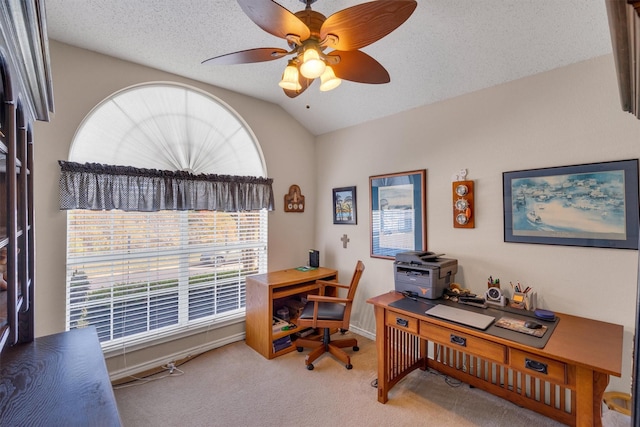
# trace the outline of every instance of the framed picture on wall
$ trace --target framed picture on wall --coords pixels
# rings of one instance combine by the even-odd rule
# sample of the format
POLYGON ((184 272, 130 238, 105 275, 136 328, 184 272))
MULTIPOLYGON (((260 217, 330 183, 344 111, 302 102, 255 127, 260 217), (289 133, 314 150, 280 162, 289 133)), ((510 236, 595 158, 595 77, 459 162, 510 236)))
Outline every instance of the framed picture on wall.
POLYGON ((629 249, 638 249, 638 159, 508 172, 503 172, 504 216, 504 242, 510 242, 629 249))
POLYGON ((352 187, 333 188, 333 224, 357 224, 356 186, 350 186, 352 187))
POLYGON ((409 251, 426 251, 426 169, 407 172, 374 176, 370 176, 371 224, 371 257, 394 259, 397 253, 409 251))

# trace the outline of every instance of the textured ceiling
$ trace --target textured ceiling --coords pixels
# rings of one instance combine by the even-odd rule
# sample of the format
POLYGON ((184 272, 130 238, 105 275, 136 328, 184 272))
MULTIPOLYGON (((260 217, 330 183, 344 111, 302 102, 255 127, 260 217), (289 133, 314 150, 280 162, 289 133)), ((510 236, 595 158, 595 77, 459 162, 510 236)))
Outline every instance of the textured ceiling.
MULTIPOLYGON (((392 82, 381 85, 369 85, 343 81, 342 85, 330 92, 319 92, 317 82, 295 99, 289 99, 278 85, 287 59, 253 64, 218 66, 200 65, 203 60, 226 53, 261 47, 287 48, 285 41, 263 31, 244 14, 235 0, 119 0, 97 1, 75 0, 46 0, 48 34, 51 39, 162 70, 268 101, 281 106, 315 135, 354 125, 612 52, 605 4, 605 0, 419 0, 417 9, 407 22, 386 37, 362 50, 379 61, 389 72, 392 82)), ((326 16, 366 0, 319 0, 311 7, 326 16)), ((277 0, 279 4, 293 12, 305 9, 301 0, 277 0)))

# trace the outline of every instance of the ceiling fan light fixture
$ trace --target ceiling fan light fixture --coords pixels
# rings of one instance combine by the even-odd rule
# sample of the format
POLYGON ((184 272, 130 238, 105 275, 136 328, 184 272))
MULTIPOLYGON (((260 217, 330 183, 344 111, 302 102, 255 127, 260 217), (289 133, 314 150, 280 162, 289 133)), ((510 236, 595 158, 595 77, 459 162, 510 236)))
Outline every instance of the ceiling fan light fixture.
POLYGON ((329 91, 336 88, 341 84, 342 80, 336 77, 334 72, 331 66, 326 66, 324 73, 321 76, 321 80, 320 91, 329 91))
POLYGON ((320 58, 320 55, 318 51, 312 44, 311 46, 306 47, 302 55, 302 59, 300 67, 300 73, 305 77, 309 79, 314 79, 320 77, 324 73, 326 66, 324 60, 320 58))
POLYGON ((292 59, 284 71, 279 86, 283 88, 287 97, 294 98, 306 91, 315 79, 322 77, 327 66, 334 67, 321 80, 322 91, 330 90, 338 86, 342 79, 358 83, 375 84, 390 83, 389 72, 379 62, 360 50, 386 36, 400 26, 413 14, 418 4, 418 0, 386 0, 370 1, 346 8, 327 16, 311 9, 311 5, 318 0, 298 0, 306 5, 305 9, 294 13, 282 6, 276 0, 237 0, 241 8, 250 19, 264 31, 287 42, 289 50, 278 48, 254 48, 221 55, 202 61, 207 64, 227 65, 253 63, 270 61, 287 56, 292 59), (335 76, 337 70, 340 78, 335 76))
POLYGON ((299 77, 298 70, 296 66, 293 61, 289 61, 289 62, 283 73, 282 79, 279 83, 280 87, 286 90, 290 90, 297 91, 303 88, 302 87, 299 82, 299 77))

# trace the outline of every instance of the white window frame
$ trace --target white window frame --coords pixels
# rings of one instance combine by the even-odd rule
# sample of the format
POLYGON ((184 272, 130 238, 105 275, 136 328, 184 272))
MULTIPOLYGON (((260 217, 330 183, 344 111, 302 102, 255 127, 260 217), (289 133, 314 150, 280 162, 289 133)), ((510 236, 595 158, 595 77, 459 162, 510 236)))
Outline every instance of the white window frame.
MULTIPOLYGON (((266 209, 258 212, 235 213, 253 218, 248 231, 238 224, 237 233, 257 232, 258 239, 219 242, 211 241, 206 244, 188 244, 192 233, 187 219, 194 211, 175 212, 183 219, 178 227, 184 238, 180 247, 160 250, 155 246, 147 253, 141 250, 127 252, 120 249, 91 252, 78 250, 78 237, 72 223, 75 217, 85 211, 68 211, 67 224, 66 329, 81 327, 98 319, 86 314, 78 324, 78 311, 90 310, 92 303, 83 308, 89 293, 95 298, 96 292, 109 292, 109 314, 113 318, 129 319, 125 308, 122 315, 113 317, 118 304, 140 300, 140 292, 126 293, 131 290, 117 282, 123 270, 109 276, 96 265, 103 263, 122 269, 123 260, 140 260, 146 257, 150 265, 155 252, 162 252, 160 258, 174 257, 175 275, 158 275, 159 268, 148 268, 149 275, 178 281, 177 322, 157 327, 148 322, 143 331, 128 333, 126 322, 124 334, 118 334, 112 319, 106 339, 100 325, 97 327, 103 350, 107 352, 125 346, 129 347, 170 340, 173 336, 194 333, 203 328, 217 327, 245 317, 245 279, 247 275, 265 273, 267 268, 268 228, 266 209), (231 258, 224 264, 242 266, 233 280, 218 275, 202 284, 200 288, 218 288, 234 280, 238 282, 237 307, 226 310, 212 309, 210 314, 190 318, 189 294, 199 287, 189 284, 189 267, 197 263, 202 254, 212 254, 215 263, 219 256, 231 258), (89 287, 81 292, 79 286, 89 287)), ((197 107, 186 108, 184 115, 187 121, 192 113, 199 115, 198 123, 203 124, 202 109, 207 106, 202 94, 215 103, 205 116, 213 122, 219 117, 221 131, 216 131, 214 122, 208 135, 219 134, 222 139, 207 143, 216 145, 206 153, 208 170, 193 171, 188 164, 177 168, 194 173, 225 174, 233 175, 235 171, 242 171, 236 175, 266 176, 266 168, 261 149, 254 134, 241 117, 221 100, 197 89, 178 84, 158 82, 158 88, 167 87, 175 93, 177 89, 192 93, 183 99, 197 99, 197 107), (237 138, 235 132, 233 138, 226 136, 230 128, 240 129, 244 137, 237 138), (211 158, 220 152, 220 159, 211 158)), ((113 106, 112 100, 122 95, 129 96, 138 86, 117 92, 97 105, 88 115, 80 126, 70 150, 70 161, 83 163, 95 161, 90 144, 97 143, 103 149, 106 144, 100 145, 99 135, 106 132, 113 123, 113 116, 109 117, 110 122, 101 127, 91 117, 103 117, 100 106, 113 106), (99 129, 91 135, 88 129, 99 129)), ((133 157, 126 149, 110 151, 110 154, 123 151, 123 158, 109 157, 108 164, 164 169, 165 163, 150 164, 147 156, 143 165, 125 163, 133 157)), ((102 218, 95 220, 95 226, 105 226, 113 216, 123 215, 123 211, 101 211, 102 218)), ((162 289, 152 280, 148 280, 148 301, 168 291, 162 289)), ((179 110, 172 119, 173 126, 187 127, 193 122, 177 123, 175 117, 182 117, 179 110)), ((128 142, 120 135, 115 138, 124 148, 128 142)), ((205 148, 200 140, 197 152, 202 153, 205 148)), ((146 90, 155 83, 137 85, 146 90)), ((152 215, 148 213, 125 213, 125 215, 152 215)), ((130 144, 139 143, 139 135, 130 144)), ((166 118, 166 111, 157 114, 166 118)), ((168 308, 157 312, 174 310, 168 308)), ((95 215, 97 211, 86 211, 95 215)), ((220 211, 219 215, 230 215, 220 211)))
POLYGON ((124 343, 139 344, 190 332, 213 324, 243 317, 245 313, 245 294, 246 276, 265 272, 267 268, 267 211, 263 210, 258 212, 236 213, 182 211, 151 213, 131 213, 120 211, 94 211, 72 210, 67 213, 67 329, 92 325, 96 326, 104 351, 119 347, 124 343), (143 224, 145 217, 152 222, 154 215, 168 216, 178 223, 177 237, 144 249, 139 248, 141 241, 151 228, 142 227, 138 237, 131 228, 113 226, 113 222, 129 217, 143 224), (215 239, 216 231, 211 232, 199 225, 190 226, 189 217, 214 219, 224 216, 228 225, 233 220, 237 225, 231 238, 215 239), (90 227, 98 227, 104 242, 97 242, 93 235, 87 236, 95 245, 82 245, 83 233, 90 227), (141 301, 145 301, 147 325, 139 326, 141 301), (128 249, 121 244, 124 230, 132 230, 128 249), (150 319, 163 303, 166 307, 154 323, 150 319), (156 265, 141 272, 139 265, 156 265), (127 304, 136 308, 132 313, 127 313, 127 304), (98 298, 106 293, 110 293, 110 297, 98 298), (109 322, 105 322, 106 312, 110 318, 109 322), (172 282, 176 285, 157 285, 172 282), (198 243, 199 239, 210 243, 198 243))

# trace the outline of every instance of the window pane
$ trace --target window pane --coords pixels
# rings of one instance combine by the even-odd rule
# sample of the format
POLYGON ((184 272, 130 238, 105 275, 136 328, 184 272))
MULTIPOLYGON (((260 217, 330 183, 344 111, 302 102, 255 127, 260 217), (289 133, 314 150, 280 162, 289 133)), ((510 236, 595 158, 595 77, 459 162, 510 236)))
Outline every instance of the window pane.
POLYGON ((67 278, 68 299, 67 324, 69 329, 91 325, 96 326, 100 340, 105 344, 127 337, 141 338, 171 333, 242 310, 245 306, 245 276, 266 272, 267 224, 267 211, 235 213, 213 212, 167 212, 147 213, 112 211, 91 211, 75 210, 68 211, 67 278))

